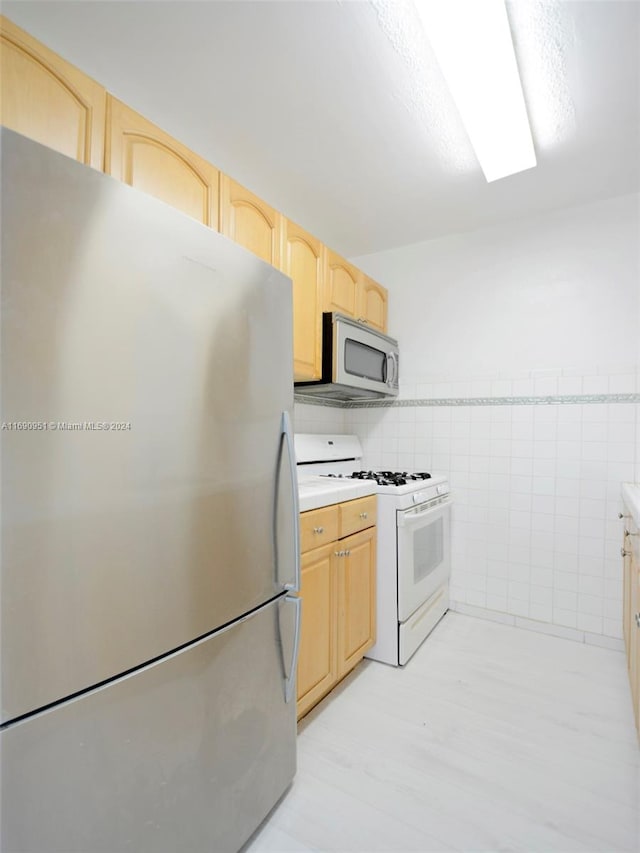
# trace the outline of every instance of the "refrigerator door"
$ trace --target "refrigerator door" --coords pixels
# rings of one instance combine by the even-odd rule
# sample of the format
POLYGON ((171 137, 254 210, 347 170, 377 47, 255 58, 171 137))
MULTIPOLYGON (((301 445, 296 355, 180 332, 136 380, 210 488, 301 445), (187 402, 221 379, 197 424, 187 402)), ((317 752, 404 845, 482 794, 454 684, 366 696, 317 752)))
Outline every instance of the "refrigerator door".
POLYGON ((285 703, 285 669, 293 665, 290 644, 281 644, 283 634, 292 637, 295 607, 282 596, 234 625, 133 674, 5 728, 0 737, 2 751, 1 806, 1 849, 17 853, 192 853, 236 851, 253 832, 287 788, 295 772, 296 701, 285 703))
POLYGON ((292 308, 290 280, 234 243, 156 200, 2 128, 2 422, 2 533, 1 616, 2 722, 6 722, 149 661, 239 617, 295 583, 293 460, 283 434, 283 413, 292 410, 292 308))

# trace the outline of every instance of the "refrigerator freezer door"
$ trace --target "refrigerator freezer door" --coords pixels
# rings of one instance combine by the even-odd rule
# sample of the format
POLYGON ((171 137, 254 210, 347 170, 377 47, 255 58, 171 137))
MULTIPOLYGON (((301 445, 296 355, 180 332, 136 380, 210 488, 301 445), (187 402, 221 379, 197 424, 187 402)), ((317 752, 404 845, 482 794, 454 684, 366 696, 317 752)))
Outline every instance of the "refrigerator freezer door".
POLYGON ((2 420, 10 426, 2 431, 2 721, 8 721, 151 660, 225 624, 279 594, 295 578, 291 533, 295 523, 289 459, 282 449, 282 413, 293 408, 291 280, 226 239, 158 201, 7 130, 2 129, 2 420))
POLYGON ((281 633, 292 634, 295 608, 281 597, 230 628, 124 678, 6 728, 0 736, 2 751, 2 849, 16 853, 177 853, 191 853, 236 851, 257 827, 289 785, 295 772, 296 702, 284 702, 283 655, 288 661, 289 651, 280 647, 281 633))

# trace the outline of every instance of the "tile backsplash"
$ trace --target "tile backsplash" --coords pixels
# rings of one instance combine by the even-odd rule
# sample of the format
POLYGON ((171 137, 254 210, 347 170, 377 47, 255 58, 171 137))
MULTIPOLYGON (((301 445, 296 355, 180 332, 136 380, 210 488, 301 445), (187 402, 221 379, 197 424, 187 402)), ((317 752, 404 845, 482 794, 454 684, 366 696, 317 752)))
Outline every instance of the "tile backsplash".
POLYGON ((622 635, 621 614, 622 587, 620 483, 640 479, 640 406, 637 401, 637 376, 634 366, 613 371, 545 371, 512 377, 500 376, 477 378, 431 377, 403 386, 403 405, 379 408, 332 409, 302 404, 296 404, 296 430, 311 432, 354 432, 360 436, 364 452, 363 467, 442 472, 449 476, 455 500, 453 513, 451 599, 463 606, 470 606, 591 634, 619 639, 622 635), (624 402, 608 402, 606 396, 611 394, 636 396, 624 402), (539 397, 536 403, 504 398, 539 397), (594 395, 588 402, 571 400, 583 395, 594 395))
POLYGON ((294 406, 294 428, 296 433, 331 434, 331 433, 342 434, 346 432, 345 425, 345 410, 324 405, 315 405, 296 402, 294 406))

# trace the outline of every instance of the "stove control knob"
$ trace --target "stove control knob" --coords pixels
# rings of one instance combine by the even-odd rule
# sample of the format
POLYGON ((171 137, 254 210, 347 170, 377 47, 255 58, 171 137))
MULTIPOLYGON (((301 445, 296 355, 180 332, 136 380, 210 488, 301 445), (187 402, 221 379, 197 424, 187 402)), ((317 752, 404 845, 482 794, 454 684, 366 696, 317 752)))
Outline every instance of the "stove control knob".
POLYGON ((447 488, 443 483, 442 485, 438 485, 436 490, 438 495, 446 494, 447 492, 447 488))
POLYGON ((414 504, 420 503, 425 500, 425 494, 422 492, 417 492, 413 494, 412 499, 414 504))

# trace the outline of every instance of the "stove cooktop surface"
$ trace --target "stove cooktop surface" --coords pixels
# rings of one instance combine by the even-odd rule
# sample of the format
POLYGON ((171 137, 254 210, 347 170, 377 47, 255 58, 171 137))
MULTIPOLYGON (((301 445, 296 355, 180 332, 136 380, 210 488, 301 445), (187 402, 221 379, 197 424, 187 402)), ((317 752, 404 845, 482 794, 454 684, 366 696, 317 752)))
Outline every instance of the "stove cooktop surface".
POLYGON ((403 472, 360 470, 362 471, 355 471, 350 474, 339 474, 331 473, 320 476, 325 476, 330 478, 345 479, 371 480, 376 482, 379 486, 395 486, 397 487, 420 483, 431 478, 431 474, 426 472, 412 472, 414 473, 403 472))

